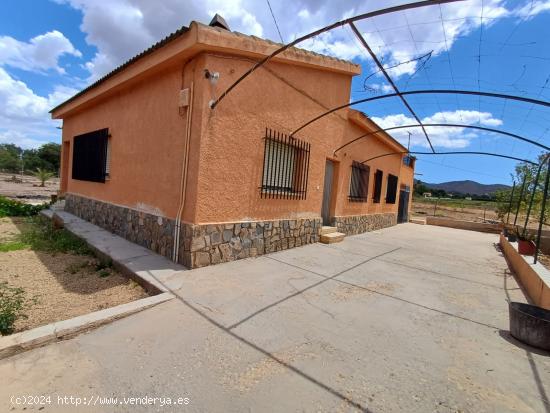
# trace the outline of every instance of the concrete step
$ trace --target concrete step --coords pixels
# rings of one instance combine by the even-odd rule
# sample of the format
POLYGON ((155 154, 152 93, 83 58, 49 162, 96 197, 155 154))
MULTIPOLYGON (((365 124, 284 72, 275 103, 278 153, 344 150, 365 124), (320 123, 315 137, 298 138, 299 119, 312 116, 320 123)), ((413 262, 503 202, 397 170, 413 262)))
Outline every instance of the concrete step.
POLYGON ((321 235, 324 235, 337 232, 337 228, 336 227, 328 226, 322 226, 321 231, 321 235))
POLYGON ((426 225, 426 221, 425 218, 410 218, 409 222, 411 223, 423 225, 426 225))
POLYGON ((323 243, 328 244, 340 242, 344 239, 345 235, 344 233, 336 232, 331 232, 333 233, 326 234, 322 234, 320 238, 320 242, 323 243))

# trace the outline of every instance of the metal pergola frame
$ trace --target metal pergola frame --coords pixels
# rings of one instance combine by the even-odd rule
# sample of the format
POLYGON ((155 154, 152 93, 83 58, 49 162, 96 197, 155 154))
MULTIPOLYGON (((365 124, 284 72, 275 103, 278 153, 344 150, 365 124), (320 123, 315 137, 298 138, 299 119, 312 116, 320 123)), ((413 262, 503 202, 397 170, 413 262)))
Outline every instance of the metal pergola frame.
POLYGON ((351 17, 337 22, 300 37, 291 42, 284 45, 259 61, 255 64, 235 81, 210 105, 211 109, 216 108, 219 103, 240 83, 247 77, 274 57, 282 53, 286 50, 304 41, 323 33, 356 21, 362 20, 392 13, 435 5, 458 2, 463 0, 426 0, 415 2, 381 9, 351 17))
MULTIPOLYGON (((455 94, 481 96, 512 100, 543 106, 550 107, 550 102, 536 99, 506 94, 467 90, 437 89, 431 89, 407 91, 400 91, 353 22, 382 15, 429 6, 456 2, 465 0, 425 0, 413 3, 390 7, 359 15, 339 21, 298 38, 291 42, 280 47, 270 54, 257 62, 228 87, 219 97, 210 104, 212 110, 239 84, 247 77, 274 57, 299 43, 335 28, 349 25, 352 30, 396 93, 375 96, 354 101, 331 109, 306 122, 292 132, 290 137, 316 121, 341 109, 362 103, 370 102, 393 97, 399 97, 407 109, 419 124, 412 125, 404 125, 381 129, 360 136, 336 149, 333 154, 364 137, 391 130, 419 127, 421 128, 432 152, 402 151, 383 154, 373 157, 362 162, 363 163, 386 156, 401 154, 436 155, 477 155, 490 156, 514 160, 538 166, 537 172, 523 230, 523 236, 525 234, 539 178, 544 164, 548 164, 544 188, 540 219, 538 228, 534 260, 536 264, 540 245, 540 240, 550 178, 550 148, 540 143, 513 133, 480 126, 455 124, 423 124, 404 96, 426 94, 455 94), (497 153, 466 151, 436 152, 428 135, 426 127, 455 127, 476 129, 501 134, 529 143, 544 149, 548 152, 542 161, 538 163, 512 156, 497 153)), ((526 184, 527 177, 524 177, 522 188, 514 222, 516 224, 519 208, 526 184)), ((515 181, 509 204, 511 208, 515 185, 515 181)))
POLYGON ((500 134, 532 144, 548 151, 550 151, 550 147, 516 134, 492 128, 473 125, 459 124, 433 123, 424 124, 423 125, 415 124, 395 126, 386 128, 383 128, 363 134, 357 137, 335 149, 333 153, 334 154, 348 146, 362 139, 377 134, 375 133, 385 132, 393 130, 406 129, 424 126, 425 127, 448 127, 465 128, 485 131, 500 134))
POLYGON ((547 107, 550 107, 550 102, 536 99, 512 95, 497 93, 477 91, 467 90, 441 89, 427 89, 423 90, 415 90, 396 93, 392 93, 383 95, 379 95, 350 102, 336 107, 322 113, 303 124, 292 132, 291 137, 306 127, 320 119, 330 114, 342 109, 359 104, 393 97, 397 97, 400 95, 435 94, 459 94, 466 95, 483 96, 502 99, 506 99, 519 101, 547 107))

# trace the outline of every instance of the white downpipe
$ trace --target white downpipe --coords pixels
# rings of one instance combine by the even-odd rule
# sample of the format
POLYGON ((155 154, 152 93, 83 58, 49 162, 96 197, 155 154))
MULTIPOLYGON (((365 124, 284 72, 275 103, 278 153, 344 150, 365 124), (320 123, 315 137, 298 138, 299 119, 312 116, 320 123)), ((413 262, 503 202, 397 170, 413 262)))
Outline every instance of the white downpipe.
POLYGON ((191 82, 190 87, 190 98, 187 113, 187 121, 185 139, 185 151, 182 166, 182 170, 180 186, 180 193, 179 204, 175 222, 174 237, 173 260, 174 262, 178 263, 179 259, 179 243, 181 228, 181 217, 185 203, 188 166, 189 149, 193 107, 194 99, 193 100, 194 92, 194 82, 191 82))

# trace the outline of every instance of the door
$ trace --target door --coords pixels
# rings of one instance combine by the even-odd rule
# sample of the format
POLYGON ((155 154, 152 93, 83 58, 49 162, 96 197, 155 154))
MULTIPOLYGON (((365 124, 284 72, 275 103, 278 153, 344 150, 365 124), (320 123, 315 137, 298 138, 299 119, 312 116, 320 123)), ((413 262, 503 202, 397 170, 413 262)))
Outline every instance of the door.
POLYGON ((401 188, 400 193, 398 211, 398 218, 397 216, 398 223, 408 222, 408 210, 409 202, 410 188, 406 185, 403 190, 401 188))
POLYGON ((324 183, 323 196, 322 209, 321 213, 323 221, 323 225, 330 225, 330 213, 331 199, 332 189, 334 170, 334 163, 327 159, 326 163, 324 183))

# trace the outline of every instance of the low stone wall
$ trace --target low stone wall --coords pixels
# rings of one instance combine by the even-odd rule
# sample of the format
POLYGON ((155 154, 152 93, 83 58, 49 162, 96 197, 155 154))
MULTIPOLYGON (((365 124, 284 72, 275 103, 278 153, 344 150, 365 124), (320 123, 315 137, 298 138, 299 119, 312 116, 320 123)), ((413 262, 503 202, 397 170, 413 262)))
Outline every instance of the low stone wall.
MULTIPOLYGON (((245 258, 258 256, 263 254, 292 248, 319 241, 322 222, 319 218, 246 222, 200 225, 183 223, 180 233, 179 262, 189 268, 195 268, 245 258)), ((66 194, 65 210, 77 216, 133 242, 171 259, 173 247, 175 220, 72 194, 66 194)))
POLYGON ((320 238, 321 217, 312 219, 301 219, 234 223, 203 225, 196 225, 186 224, 184 231, 184 247, 180 252, 180 262, 190 268, 200 267, 250 257, 254 257, 268 253, 292 248, 307 244, 318 242, 320 238))
POLYGON ((491 233, 499 233, 502 229, 502 224, 497 224, 481 223, 469 221, 457 220, 445 218, 429 216, 426 219, 426 224, 466 230, 491 233))
POLYGON ((517 243, 510 243, 503 234, 500 234, 500 245, 509 265, 514 272, 525 291, 533 303, 540 307, 550 310, 550 272, 540 262, 536 264, 532 264, 533 256, 525 257, 519 254, 517 247, 517 243))
POLYGON ((357 215, 355 216, 337 216, 332 219, 332 226, 335 226, 339 232, 345 233, 347 235, 354 235, 366 232, 380 229, 396 225, 397 223, 397 215, 394 213, 385 213, 383 214, 357 215))
POLYGON ((174 220, 139 211, 129 208, 67 193, 65 197, 65 207, 66 211, 139 245, 147 248, 161 255, 171 259, 173 246, 174 220))

